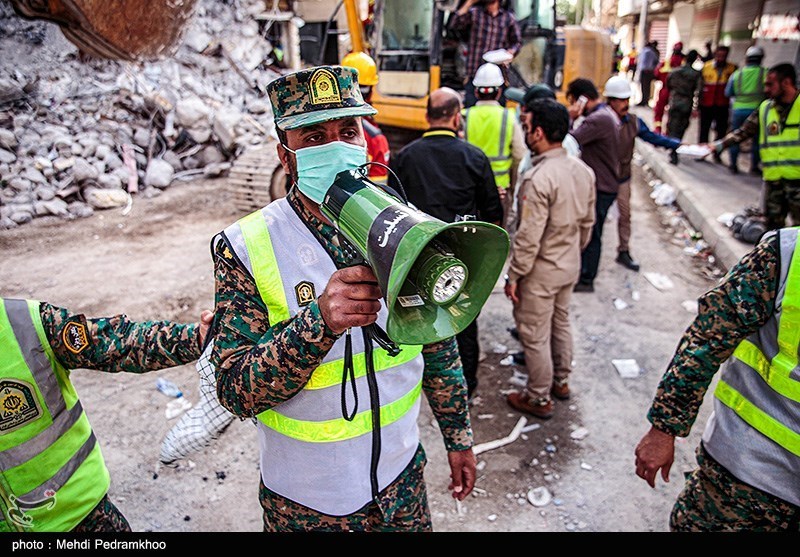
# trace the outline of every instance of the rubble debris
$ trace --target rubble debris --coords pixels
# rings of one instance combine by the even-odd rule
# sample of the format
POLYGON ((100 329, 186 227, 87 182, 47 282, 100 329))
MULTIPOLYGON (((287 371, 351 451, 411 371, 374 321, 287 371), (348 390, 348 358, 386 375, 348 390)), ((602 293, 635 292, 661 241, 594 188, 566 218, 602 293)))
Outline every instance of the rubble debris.
POLYGON ((642 275, 656 288, 661 291, 665 291, 673 288, 674 284, 669 277, 663 274, 654 272, 646 272, 642 275))
POLYGON ((527 387, 528 377, 527 373, 514 369, 512 377, 510 377, 508 381, 514 385, 523 388, 527 387))
POLYGON ((638 378, 641 372, 641 369, 635 359, 613 359, 612 363, 622 378, 638 378))
MULTIPOLYGON (((0 69, 0 210, 0 229, 16 227, 45 216, 69 219, 90 217, 95 211, 129 206, 131 201, 120 193, 147 197, 183 181, 225 176, 234 160, 247 149, 274 141, 274 124, 269 104, 262 97, 267 83, 279 75, 265 63, 273 45, 260 33, 253 15, 264 11, 263 0, 239 0, 232 2, 198 0, 199 11, 188 23, 183 42, 173 55, 154 62, 131 62, 81 58, 75 47, 58 34, 43 34, 41 40, 24 45, 24 62, 0 69), (212 46, 228 42, 237 46, 226 51, 227 61, 212 46), (232 74, 240 71, 252 87, 245 86, 232 74), (49 203, 55 196, 64 202, 49 203)), ((4 34, 0 34, 0 53, 10 59, 18 57, 22 46, 16 36, 30 23, 18 17, 2 17, 4 34)))
POLYGON ((589 433, 588 429, 584 427, 578 427, 570 433, 570 438, 576 440, 581 440, 587 437, 589 433))
POLYGON ((543 507, 549 504, 552 500, 552 495, 545 485, 539 487, 530 489, 527 494, 527 499, 529 503, 535 507, 543 507))
POLYGON ((473 448, 473 452, 476 456, 484 452, 495 449, 513 442, 520 436, 522 428, 526 425, 527 419, 523 416, 521 416, 509 435, 503 438, 476 445, 473 448))
POLYGON ((616 309, 621 311, 622 310, 623 310, 630 306, 623 300, 619 298, 614 298, 614 299, 613 303, 616 309))
POLYGON ((698 314, 698 304, 697 300, 686 300, 681 303, 682 307, 688 312, 692 314, 698 314))
POLYGON ((677 193, 674 187, 665 183, 658 183, 653 189, 650 196, 657 205, 664 206, 672 205, 677 200, 677 193))

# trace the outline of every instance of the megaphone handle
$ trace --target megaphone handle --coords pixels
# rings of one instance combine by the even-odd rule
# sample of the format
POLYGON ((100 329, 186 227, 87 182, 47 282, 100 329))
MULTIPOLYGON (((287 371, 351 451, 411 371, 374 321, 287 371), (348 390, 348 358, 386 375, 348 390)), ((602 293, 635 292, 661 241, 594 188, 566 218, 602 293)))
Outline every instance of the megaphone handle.
POLYGON ((355 381, 355 373, 352 354, 351 330, 348 328, 345 334, 345 351, 343 365, 343 373, 341 385, 341 406, 343 418, 348 421, 352 421, 357 413, 358 407, 358 394, 355 381), (346 404, 346 388, 348 381, 348 375, 349 373, 354 399, 354 407, 352 413, 348 415, 346 404))
POLYGON ((401 350, 388 336, 386 332, 381 327, 375 323, 373 323, 363 328, 369 334, 365 335, 365 340, 368 338, 373 340, 381 347, 387 351, 389 355, 393 357, 398 355, 401 350))

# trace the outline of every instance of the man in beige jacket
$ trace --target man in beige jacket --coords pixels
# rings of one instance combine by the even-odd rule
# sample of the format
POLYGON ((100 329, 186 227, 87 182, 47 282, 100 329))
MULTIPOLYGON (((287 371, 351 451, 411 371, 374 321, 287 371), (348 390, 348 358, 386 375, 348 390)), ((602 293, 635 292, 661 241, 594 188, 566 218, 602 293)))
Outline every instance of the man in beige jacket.
POLYGON ((571 368, 573 345, 568 309, 572 290, 580 275, 582 250, 589 242, 595 217, 595 176, 593 171, 578 158, 567 154, 561 143, 569 129, 569 114, 564 106, 551 99, 537 99, 526 106, 523 123, 526 141, 533 155, 532 166, 523 176, 519 197, 518 228, 513 242, 505 289, 514 306, 514 317, 524 351, 528 377, 526 390, 508 394, 507 401, 513 408, 542 419, 549 419, 553 414, 552 396, 564 400, 570 397, 568 378, 571 368))

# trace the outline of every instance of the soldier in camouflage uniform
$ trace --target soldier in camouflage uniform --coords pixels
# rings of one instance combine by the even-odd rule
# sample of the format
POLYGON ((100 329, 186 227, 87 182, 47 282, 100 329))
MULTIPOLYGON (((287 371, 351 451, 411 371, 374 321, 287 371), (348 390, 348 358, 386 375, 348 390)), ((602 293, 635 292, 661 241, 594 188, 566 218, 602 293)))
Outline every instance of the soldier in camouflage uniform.
POLYGON ((466 386, 454 337, 425 346, 404 346, 394 359, 362 335, 362 327, 375 323, 385 327, 386 311, 374 272, 359 261, 347 239, 321 215, 319 204, 336 173, 367 162, 361 117, 376 113, 361 97, 355 69, 322 65, 283 76, 267 85, 279 137, 278 154, 293 185, 287 196, 238 221, 212 240, 215 263, 217 324, 211 360, 216 370, 218 394, 223 405, 240 418, 255 418, 261 451, 260 497, 265 531, 430 531, 432 526, 423 473, 426 461, 416 424, 423 391, 442 432, 448 453, 453 497, 461 500, 473 490, 476 468, 466 386), (348 358, 354 372, 347 378, 348 358), (378 425, 370 417, 381 416, 378 425))
POLYGON ((687 54, 682 66, 672 71, 667 78, 667 86, 670 91, 667 127, 667 136, 682 139, 689 125, 691 116, 696 104, 696 96, 700 86, 701 78, 701 72, 692 67, 699 55, 696 50, 691 50, 687 54))
POLYGON ((752 138, 760 144, 763 173, 762 207, 768 231, 786 226, 786 216, 791 216, 792 224, 800 225, 800 92, 797 86, 797 74, 793 64, 783 63, 770 67, 763 89, 769 98, 750 114, 740 127, 722 138, 708 145, 717 156, 726 148, 752 138))
POLYGON ((130 524, 107 496, 108 476, 99 448, 69 378, 72 369, 90 369, 114 373, 120 372, 141 373, 185 364, 198 358, 213 314, 205 310, 199 324, 182 324, 165 321, 134 322, 124 315, 93 319, 46 303, 29 300, 0 299, 0 447, 0 531, 43 531, 114 532, 131 531, 130 524), (77 435, 80 449, 73 451, 72 435, 77 435))
POLYGON ((669 516, 672 531, 800 531, 800 482, 796 481, 800 463, 797 441, 799 435, 800 407, 796 398, 798 349, 797 319, 800 314, 800 250, 797 246, 798 228, 786 228, 766 234, 755 248, 731 268, 722 282, 699 299, 699 313, 682 337, 670 365, 661 380, 647 417, 652 426, 635 448, 636 474, 654 487, 658 471, 666 483, 673 462, 675 436, 687 437, 714 376, 725 361, 715 392, 714 410, 696 452, 699 468, 686 475, 686 483, 669 516))

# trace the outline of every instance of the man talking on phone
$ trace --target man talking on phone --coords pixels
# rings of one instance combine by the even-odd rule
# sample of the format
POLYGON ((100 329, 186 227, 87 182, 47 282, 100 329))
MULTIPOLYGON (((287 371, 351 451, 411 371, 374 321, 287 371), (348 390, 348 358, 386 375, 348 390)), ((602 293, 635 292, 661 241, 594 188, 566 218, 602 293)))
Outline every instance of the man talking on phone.
POLYGON ((569 84, 565 95, 570 105, 568 109, 573 125, 571 133, 580 146, 582 160, 594 171, 596 178, 595 221, 589 243, 581 254, 581 276, 574 288, 574 292, 593 292, 601 254, 601 240, 604 222, 609 209, 615 200, 619 190, 619 135, 620 121, 612 109, 603 102, 595 85, 589 79, 577 78, 569 84), (581 116, 585 117, 576 128, 576 120, 581 116))

